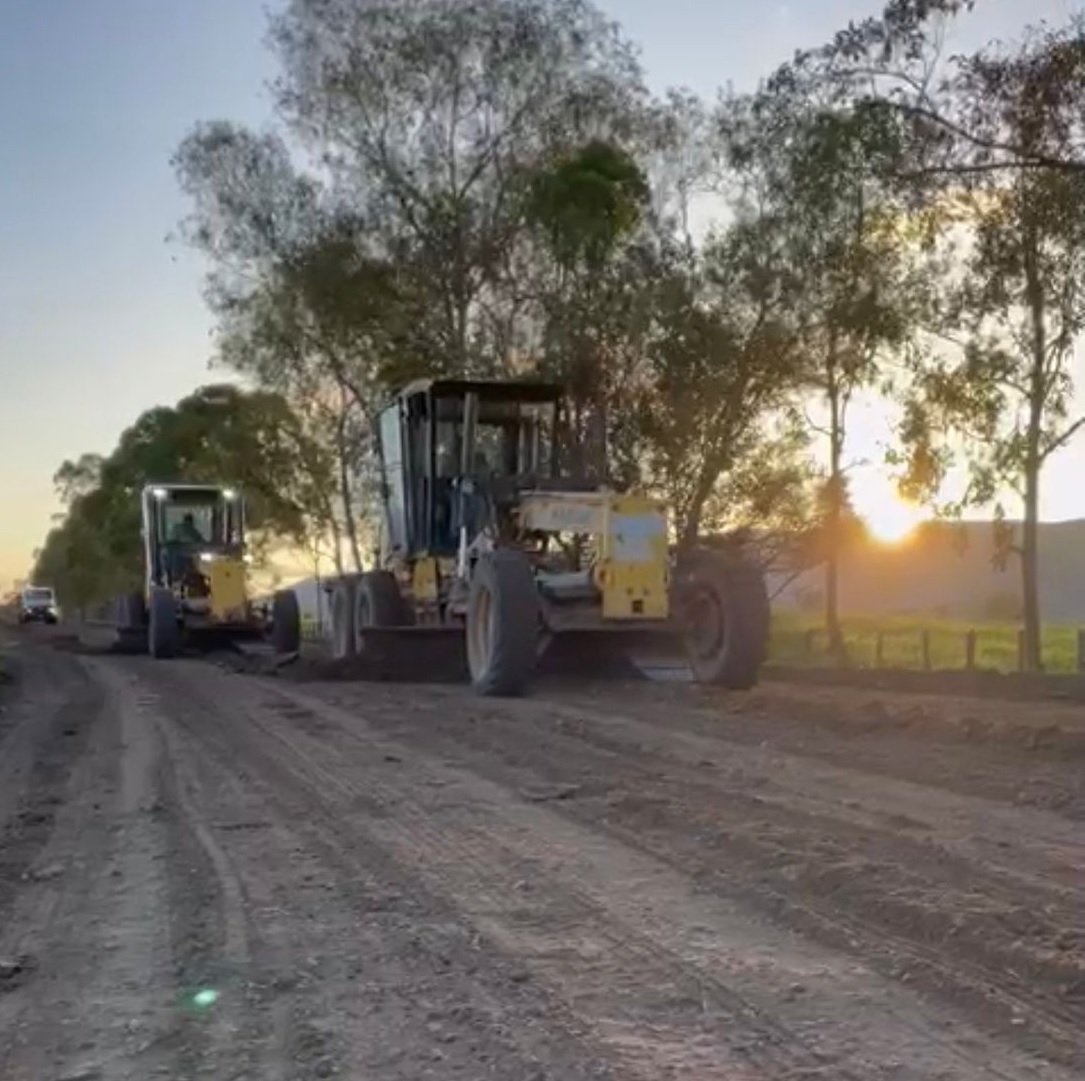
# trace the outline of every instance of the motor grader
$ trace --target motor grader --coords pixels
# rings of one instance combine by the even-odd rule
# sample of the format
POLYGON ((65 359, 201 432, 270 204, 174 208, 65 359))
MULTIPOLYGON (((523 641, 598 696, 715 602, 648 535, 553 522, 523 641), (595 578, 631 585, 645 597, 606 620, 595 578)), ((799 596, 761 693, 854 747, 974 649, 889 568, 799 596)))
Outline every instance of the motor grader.
POLYGON ((158 483, 145 485, 141 494, 143 557, 143 585, 139 590, 117 600, 116 623, 119 645, 128 652, 148 652, 155 658, 173 657, 189 647, 204 648, 256 640, 269 642, 276 652, 297 653, 300 641, 300 610, 293 590, 278 591, 269 606, 257 603, 250 597, 244 499, 237 490, 215 485, 158 483))
POLYGON ((556 649, 590 660, 615 644, 632 651, 681 645, 695 680, 743 690, 755 685, 768 647, 769 607, 762 570, 740 558, 703 550, 678 558, 669 542, 668 518, 662 503, 644 496, 620 493, 562 468, 570 456, 563 444, 563 388, 548 383, 424 380, 410 384, 379 414, 377 435, 382 519, 380 551, 375 569, 330 584, 333 646, 336 657, 374 656, 377 641, 385 658, 390 636, 402 661, 426 634, 457 634, 465 639, 466 665, 474 690, 488 696, 515 696, 526 691, 541 659, 556 649))

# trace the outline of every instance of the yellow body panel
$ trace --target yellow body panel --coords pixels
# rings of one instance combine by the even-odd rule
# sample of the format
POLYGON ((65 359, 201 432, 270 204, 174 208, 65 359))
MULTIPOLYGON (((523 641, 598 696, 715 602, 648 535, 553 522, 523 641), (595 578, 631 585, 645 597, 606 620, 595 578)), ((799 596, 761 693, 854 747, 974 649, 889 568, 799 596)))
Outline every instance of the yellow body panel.
POLYGON ((595 538, 598 548, 598 560, 594 570, 595 583, 602 595, 601 619, 622 621, 667 620, 670 614, 667 516, 662 504, 648 497, 601 492, 573 493, 544 493, 530 493, 524 498, 519 514, 521 526, 528 530, 556 533, 584 533, 595 538))
POLYGON ((415 603, 434 604, 439 600, 438 592, 439 588, 438 567, 437 558, 424 556, 414 562, 411 586, 415 603))
POLYGON ((655 501, 642 496, 610 496, 605 506, 604 532, 600 538, 599 560, 596 569, 596 581, 602 593, 602 616, 604 620, 666 620, 669 615, 669 571, 667 521, 661 506, 655 501))
POLYGON ((210 561, 205 570, 210 586, 210 614, 216 622, 244 621, 248 616, 246 577, 246 568, 243 561, 225 558, 217 558, 210 561))

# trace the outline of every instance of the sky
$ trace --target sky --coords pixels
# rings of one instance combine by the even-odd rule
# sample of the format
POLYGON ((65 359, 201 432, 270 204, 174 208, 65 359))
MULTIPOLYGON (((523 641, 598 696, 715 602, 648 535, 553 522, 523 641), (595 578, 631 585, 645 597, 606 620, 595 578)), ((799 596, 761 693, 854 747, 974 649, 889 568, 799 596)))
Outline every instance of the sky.
MULTIPOLYGON (((0 0, 0 591, 25 573, 58 508, 50 479, 61 461, 88 451, 109 453, 119 435, 145 408, 172 402, 210 378, 211 324, 200 297, 202 266, 196 256, 166 239, 188 211, 168 163, 175 146, 197 120, 226 118, 263 128, 273 120, 266 84, 275 74, 274 60, 264 46, 266 0, 0 0)), ((752 4, 745 0, 607 0, 599 5, 640 45, 649 83, 657 90, 680 84, 711 98, 722 84, 746 89, 801 47, 818 45, 844 24, 879 10, 880 0, 797 0, 752 4)), ((1026 21, 1062 21, 1085 0, 979 0, 980 11, 958 30, 954 42, 964 49, 997 36, 1014 38, 1026 21)), ((1085 516, 1079 475, 1085 463, 1085 446, 1076 445, 1050 466, 1042 512, 1049 519, 1085 516)), ((885 418, 876 412, 857 416, 852 457, 879 461, 885 418)), ((857 501, 889 508, 884 470, 873 464, 855 474, 857 501)))

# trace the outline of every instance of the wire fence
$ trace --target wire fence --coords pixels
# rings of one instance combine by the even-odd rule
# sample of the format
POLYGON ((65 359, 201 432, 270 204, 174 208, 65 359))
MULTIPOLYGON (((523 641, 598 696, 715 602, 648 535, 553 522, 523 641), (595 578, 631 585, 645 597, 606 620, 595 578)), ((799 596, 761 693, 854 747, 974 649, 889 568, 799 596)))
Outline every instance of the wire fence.
MULTIPOLYGON (((965 624, 947 621, 884 623, 868 620, 845 621, 842 627, 846 667, 853 668, 924 671, 983 671, 1016 672, 1026 671, 1025 630, 1012 624, 992 623, 965 624)), ((823 627, 797 625, 786 619, 774 623, 769 659, 776 664, 818 667, 840 666, 841 658, 829 649, 829 638, 823 627)), ((1042 629, 1041 650, 1044 670, 1053 673, 1085 673, 1085 627, 1050 625, 1042 629)))

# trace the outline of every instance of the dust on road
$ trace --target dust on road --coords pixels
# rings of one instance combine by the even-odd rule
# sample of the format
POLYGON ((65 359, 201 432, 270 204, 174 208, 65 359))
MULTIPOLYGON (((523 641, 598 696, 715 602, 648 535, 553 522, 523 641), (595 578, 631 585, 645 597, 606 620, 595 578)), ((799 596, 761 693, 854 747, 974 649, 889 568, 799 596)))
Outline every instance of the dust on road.
POLYGON ((1071 1079, 1085 1068, 1085 849, 1081 761, 1071 743, 979 741, 936 726, 844 724, 870 697, 835 704, 783 690, 724 700, 686 688, 551 686, 529 701, 481 702, 459 688, 284 681, 230 673, 201 662, 71 655, 24 642, 0 724, 0 1073, 11 1081, 86 1078, 350 1078, 653 1079, 1071 1079))

